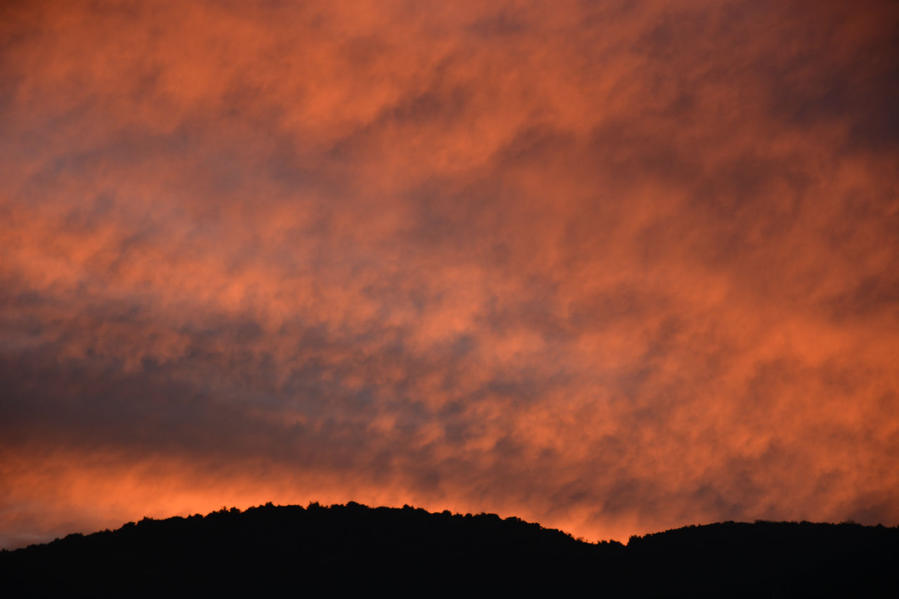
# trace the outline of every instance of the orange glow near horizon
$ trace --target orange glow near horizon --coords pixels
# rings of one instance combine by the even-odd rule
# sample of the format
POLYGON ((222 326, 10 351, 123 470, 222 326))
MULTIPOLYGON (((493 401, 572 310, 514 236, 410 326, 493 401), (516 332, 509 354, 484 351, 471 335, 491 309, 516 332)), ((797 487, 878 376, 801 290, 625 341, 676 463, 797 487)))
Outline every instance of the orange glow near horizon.
POLYGON ((899 524, 899 50, 899 6, 889 2, 576 2, 388 2, 10 3, 0 18, 0 548, 139 519, 274 503, 363 503, 518 516, 594 541, 719 520, 812 520, 899 524))

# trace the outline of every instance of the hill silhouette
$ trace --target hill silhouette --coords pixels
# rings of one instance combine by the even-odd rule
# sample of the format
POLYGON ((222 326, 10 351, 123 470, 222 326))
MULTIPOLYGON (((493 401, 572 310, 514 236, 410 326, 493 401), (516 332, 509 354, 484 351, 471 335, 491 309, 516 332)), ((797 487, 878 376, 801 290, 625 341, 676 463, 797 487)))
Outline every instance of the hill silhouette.
POLYGON ((332 506, 260 506, 242 512, 234 508, 208 514, 129 523, 114 531, 70 535, 46 544, 0 553, 0 595, 11 597, 240 596, 283 596, 380 590, 402 595, 459 592, 476 595, 498 590, 510 592, 541 590, 585 592, 592 596, 668 597, 689 596, 792 597, 850 596, 899 597, 899 528, 838 524, 755 522, 693 526, 631 539, 626 546, 618 542, 586 543, 562 532, 512 518, 502 519, 492 514, 431 513, 416 508, 372 508, 352 503, 332 506))

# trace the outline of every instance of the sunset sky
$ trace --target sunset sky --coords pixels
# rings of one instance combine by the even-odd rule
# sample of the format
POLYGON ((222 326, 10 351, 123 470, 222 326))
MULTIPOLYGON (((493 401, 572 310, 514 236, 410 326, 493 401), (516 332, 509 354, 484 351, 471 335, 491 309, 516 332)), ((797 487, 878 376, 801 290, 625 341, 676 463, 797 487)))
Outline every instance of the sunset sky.
POLYGON ((720 520, 807 520, 899 524, 899 5, 890 1, 602 1, 500 2, 374 1, 44 2, 30 0, 0 6, 0 547, 13 547, 140 519, 272 503, 361 503, 514 515, 594 541, 720 520))

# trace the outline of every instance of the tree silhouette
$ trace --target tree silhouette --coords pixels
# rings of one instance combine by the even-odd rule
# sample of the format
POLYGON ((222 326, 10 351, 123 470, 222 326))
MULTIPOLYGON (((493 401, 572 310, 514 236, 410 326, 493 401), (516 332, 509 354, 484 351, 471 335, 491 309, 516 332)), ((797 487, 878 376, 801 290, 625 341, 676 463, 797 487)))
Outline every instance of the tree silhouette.
POLYGON ((899 529, 852 524, 772 523, 725 523, 684 528, 630 539, 626 546, 616 542, 586 543, 561 532, 513 518, 502 519, 493 514, 430 513, 417 508, 370 508, 353 502, 343 505, 275 506, 271 503, 244 511, 224 508, 210 514, 129 523, 114 531, 70 535, 47 544, 0 552, 0 595, 7 597, 217 596, 300 595, 316 590, 333 593, 381 590, 394 594, 471 593, 532 594, 538 589, 556 595, 589 589, 597 595, 641 597, 811 597, 836 596, 899 597, 899 529))

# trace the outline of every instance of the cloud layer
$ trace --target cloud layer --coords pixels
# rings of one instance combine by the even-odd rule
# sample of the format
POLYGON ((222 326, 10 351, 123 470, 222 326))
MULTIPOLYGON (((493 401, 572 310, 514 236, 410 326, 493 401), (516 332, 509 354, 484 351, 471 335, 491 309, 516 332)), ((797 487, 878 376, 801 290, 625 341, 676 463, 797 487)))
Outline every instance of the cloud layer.
POLYGON ((0 18, 0 544, 13 546, 80 528, 115 525, 126 519, 255 504, 358 501, 514 514, 594 540, 713 520, 798 519, 899 523, 899 44, 899 6, 890 2, 583 2, 433 3, 381 2, 11 3, 0 18))

